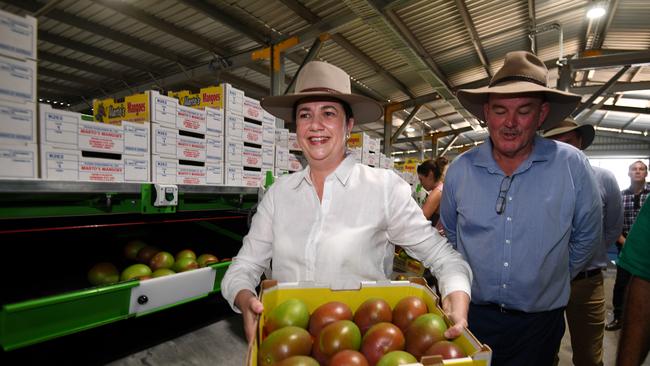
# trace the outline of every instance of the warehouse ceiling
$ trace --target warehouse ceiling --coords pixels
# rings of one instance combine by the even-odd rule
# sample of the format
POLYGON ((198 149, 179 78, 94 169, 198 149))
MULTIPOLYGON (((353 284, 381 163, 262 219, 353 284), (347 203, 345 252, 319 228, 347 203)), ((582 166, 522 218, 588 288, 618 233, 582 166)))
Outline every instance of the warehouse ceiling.
MULTIPOLYGON (((507 51, 532 49, 550 68, 550 84, 583 95, 578 121, 597 126, 597 139, 588 152, 595 155, 647 155, 650 150, 650 64, 650 0, 499 0, 323 0, 209 1, 175 0, 0 0, 0 8, 19 14, 29 14, 38 18, 38 98, 57 107, 90 113, 93 98, 118 97, 149 89, 168 90, 193 89, 226 81, 244 90, 248 96, 260 98, 274 91, 283 93, 305 58, 331 62, 350 73, 356 93, 365 94, 396 110, 392 120, 393 152, 400 156, 440 153, 455 154, 486 139, 487 131, 459 105, 455 97, 455 90, 485 86, 502 64, 507 51), (285 74, 272 73, 269 59, 253 59, 252 54, 271 46, 283 50, 281 62, 285 74), (590 20, 586 14, 596 4, 607 9, 603 17, 590 20), (439 133, 434 141, 430 134, 439 133)), ((384 139, 384 120, 354 127, 384 139)))

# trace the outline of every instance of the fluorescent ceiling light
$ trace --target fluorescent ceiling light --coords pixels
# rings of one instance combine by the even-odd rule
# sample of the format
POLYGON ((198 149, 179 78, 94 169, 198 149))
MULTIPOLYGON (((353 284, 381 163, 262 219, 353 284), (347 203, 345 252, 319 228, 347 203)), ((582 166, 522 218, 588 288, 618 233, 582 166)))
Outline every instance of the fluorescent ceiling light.
POLYGON ((408 127, 404 130, 407 132, 414 132, 415 130, 416 129, 412 127, 408 127))
POLYGON ((601 4, 597 4, 589 9, 587 13, 587 17, 591 19, 594 19, 599 18, 605 15, 606 14, 606 10, 605 9, 601 4))

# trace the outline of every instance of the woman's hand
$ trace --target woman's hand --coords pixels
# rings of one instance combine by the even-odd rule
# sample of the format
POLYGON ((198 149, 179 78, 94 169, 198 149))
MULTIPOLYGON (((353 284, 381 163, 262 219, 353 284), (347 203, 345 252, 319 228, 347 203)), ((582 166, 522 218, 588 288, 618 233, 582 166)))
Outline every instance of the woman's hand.
POLYGON ((442 302, 443 310, 449 319, 450 319, 454 322, 454 326, 450 327, 443 335, 448 339, 452 339, 461 335, 464 329, 468 326, 467 317, 470 299, 468 294, 462 291, 454 291, 445 297, 442 302))
POLYGON ((240 290, 236 296, 234 303, 241 312, 243 317, 244 329, 248 343, 255 339, 257 329, 256 328, 258 316, 263 312, 263 304, 260 302, 255 294, 249 290, 240 290))

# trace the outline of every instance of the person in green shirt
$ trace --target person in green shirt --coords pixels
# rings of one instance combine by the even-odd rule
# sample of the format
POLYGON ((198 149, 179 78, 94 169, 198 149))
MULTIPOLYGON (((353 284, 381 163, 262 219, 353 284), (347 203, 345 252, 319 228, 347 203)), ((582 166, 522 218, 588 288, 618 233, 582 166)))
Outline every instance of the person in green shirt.
POLYGON ((628 287, 624 306, 622 330, 618 346, 616 366, 636 365, 640 365, 646 357, 650 348, 650 307, 647 302, 650 297, 650 203, 646 201, 629 233, 618 260, 618 265, 630 272, 632 276, 628 287))

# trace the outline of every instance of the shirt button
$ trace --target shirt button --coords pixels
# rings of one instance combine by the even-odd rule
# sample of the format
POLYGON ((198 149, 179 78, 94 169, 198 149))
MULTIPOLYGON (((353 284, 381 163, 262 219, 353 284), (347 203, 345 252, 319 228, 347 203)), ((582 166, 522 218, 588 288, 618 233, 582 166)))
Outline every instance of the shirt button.
POLYGON ((503 284, 502 287, 505 288, 508 286, 505 284, 503 284))
POLYGON ((502 303, 499 305, 503 308, 505 308, 505 304, 503 303, 502 303))
POLYGON ((509 196, 508 199, 510 201, 512 201, 512 196, 509 196))
POLYGON ((505 240, 506 244, 510 244, 512 242, 508 239, 505 240))
POLYGON ((512 221, 512 218, 511 217, 507 217, 507 221, 512 221))
POLYGON ((504 262, 504 267, 508 267, 509 265, 509 263, 508 262, 504 262))

